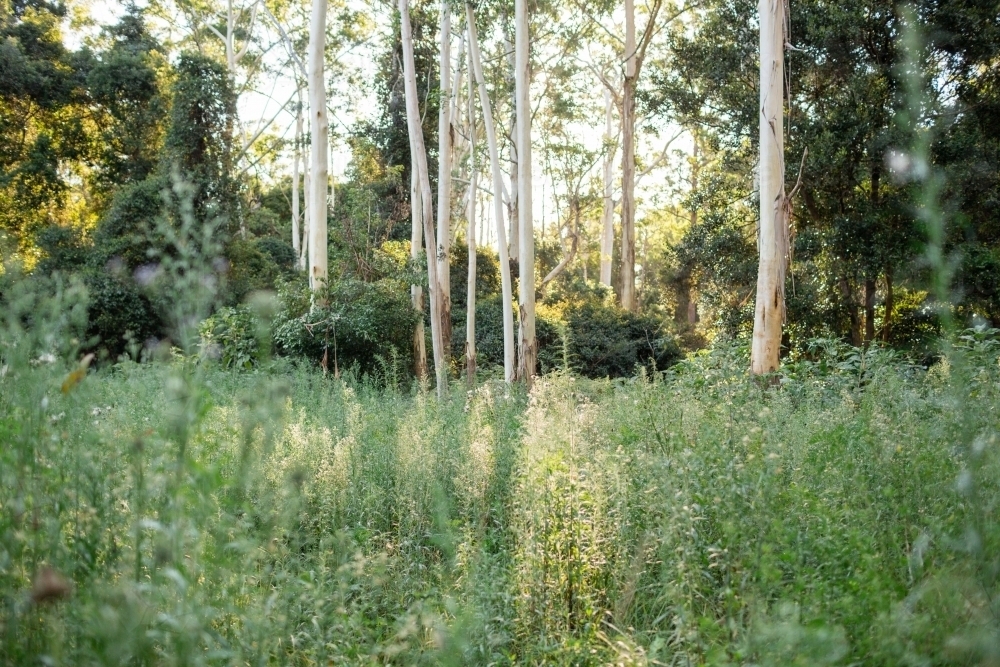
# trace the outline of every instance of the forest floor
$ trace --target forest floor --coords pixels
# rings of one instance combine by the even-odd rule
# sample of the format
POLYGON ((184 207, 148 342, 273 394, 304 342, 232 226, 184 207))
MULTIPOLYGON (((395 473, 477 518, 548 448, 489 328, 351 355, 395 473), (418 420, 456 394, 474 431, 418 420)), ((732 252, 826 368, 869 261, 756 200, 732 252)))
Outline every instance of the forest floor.
POLYGON ((492 381, 468 392, 457 383, 445 400, 418 389, 329 377, 279 361, 252 372, 229 372, 183 360, 148 364, 123 363, 80 379, 55 362, 11 368, 0 381, 0 658, 2 664, 231 665, 503 664, 844 665, 997 664, 1000 647, 998 614, 1000 370, 996 343, 970 335, 956 352, 927 371, 885 351, 819 350, 812 360, 786 365, 780 384, 766 387, 748 378, 743 355, 724 348, 687 360, 664 376, 589 382, 560 374, 539 378, 530 394, 492 381))

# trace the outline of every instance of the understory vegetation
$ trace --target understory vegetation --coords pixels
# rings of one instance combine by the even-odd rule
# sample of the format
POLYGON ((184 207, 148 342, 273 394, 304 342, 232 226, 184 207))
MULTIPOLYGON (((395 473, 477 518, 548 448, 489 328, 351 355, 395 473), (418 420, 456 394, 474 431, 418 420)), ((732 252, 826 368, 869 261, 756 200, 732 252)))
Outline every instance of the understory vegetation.
POLYGON ((300 664, 991 665, 1000 657, 998 613, 998 406, 1000 344, 994 330, 968 330, 928 368, 876 346, 864 351, 833 340, 819 340, 768 385, 746 376, 747 350, 720 344, 663 372, 622 380, 587 380, 559 371, 540 378, 531 391, 490 380, 467 393, 456 384, 444 400, 391 372, 327 374, 282 357, 236 373, 198 353, 161 348, 159 360, 141 365, 127 359, 89 374, 76 353, 86 314, 77 285, 54 283, 47 297, 24 288, 6 292, 0 398, 0 661, 6 664, 300 664))

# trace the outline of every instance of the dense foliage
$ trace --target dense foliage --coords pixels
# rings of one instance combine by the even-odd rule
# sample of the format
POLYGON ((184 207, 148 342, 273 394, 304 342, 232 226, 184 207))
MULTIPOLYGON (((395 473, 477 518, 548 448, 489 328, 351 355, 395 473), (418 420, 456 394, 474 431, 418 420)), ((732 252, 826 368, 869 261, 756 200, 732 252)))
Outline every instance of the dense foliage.
MULTIPOLYGON (((788 308, 789 344, 796 346, 828 330, 857 345, 878 339, 902 346, 909 344, 909 321, 925 296, 926 268, 920 261, 926 233, 915 220, 912 184, 907 182, 904 151, 913 128, 901 121, 909 103, 904 92, 902 62, 903 4, 891 1, 871 3, 833 3, 798 1, 791 12, 787 55, 788 115, 785 174, 791 189, 802 166, 803 188, 792 217, 793 248, 788 308)), ((753 232, 756 208, 752 175, 757 139, 756 25, 742 18, 755 15, 756 3, 745 0, 723 0, 700 4, 696 31, 676 25, 669 55, 654 74, 645 98, 651 112, 673 115, 693 132, 701 150, 689 207, 699 216, 676 249, 677 271, 692 276, 683 289, 700 293, 720 329, 735 335, 747 329, 754 305, 744 297, 753 289, 756 265, 753 232)), ((954 221, 948 232, 948 251, 961 258, 955 278, 957 313, 971 321, 975 316, 999 323, 993 286, 998 284, 994 215, 983 208, 996 199, 997 95, 995 68, 984 64, 996 59, 1000 18, 990 2, 946 3, 912 2, 928 38, 919 60, 928 73, 921 122, 935 133, 934 161, 948 173, 947 208, 954 221)))

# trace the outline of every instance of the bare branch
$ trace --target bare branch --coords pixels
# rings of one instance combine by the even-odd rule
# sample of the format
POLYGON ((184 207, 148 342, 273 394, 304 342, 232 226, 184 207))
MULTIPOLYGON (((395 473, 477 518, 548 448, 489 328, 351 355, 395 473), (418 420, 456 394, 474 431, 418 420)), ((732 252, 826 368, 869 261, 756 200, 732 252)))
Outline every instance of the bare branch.
POLYGON ((298 67, 300 73, 304 79, 308 78, 306 67, 299 57, 294 48, 294 44, 290 37, 278 19, 274 15, 267 6, 265 2, 261 2, 264 8, 265 13, 269 17, 283 39, 286 43, 290 56, 298 67))
POLYGON ((257 15, 258 7, 261 3, 260 1, 256 1, 252 6, 251 13, 250 24, 247 30, 247 39, 242 49, 238 51, 234 58, 234 62, 239 62, 246 54, 252 41, 250 37, 255 26, 257 15))
POLYGON ((655 169, 663 164, 667 158, 669 149, 673 142, 683 134, 684 130, 680 130, 672 137, 667 141, 663 148, 654 160, 642 171, 636 175, 635 182, 637 185, 641 179, 655 169))
POLYGON ((261 124, 260 126, 251 138, 245 141, 241 150, 234 160, 237 162, 242 159, 252 145, 261 135, 277 118, 281 114, 296 95, 298 93, 293 93, 283 105, 278 110, 270 120, 265 124, 261 124))
POLYGON ((803 184, 803 173, 804 167, 808 153, 808 147, 804 148, 796 183, 791 192, 786 196, 786 205, 790 207, 791 202, 803 184))

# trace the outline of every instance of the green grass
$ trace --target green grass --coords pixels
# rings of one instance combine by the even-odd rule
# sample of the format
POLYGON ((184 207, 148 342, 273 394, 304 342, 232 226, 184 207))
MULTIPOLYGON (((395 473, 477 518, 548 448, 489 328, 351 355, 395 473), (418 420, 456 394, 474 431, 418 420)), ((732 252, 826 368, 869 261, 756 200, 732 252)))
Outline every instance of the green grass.
POLYGON ((13 665, 640 664, 881 665, 998 664, 998 620, 998 346, 986 335, 970 336, 953 359, 925 371, 884 352, 832 348, 786 366, 780 385, 765 387, 748 378, 740 350, 721 348, 683 363, 666 375, 611 383, 558 375, 541 378, 530 394, 493 382, 439 401, 429 392, 328 377, 279 361, 253 372, 229 372, 183 359, 103 368, 62 393, 70 363, 39 361, 29 333, 20 349, 6 344, 0 406, 0 663, 13 665))

